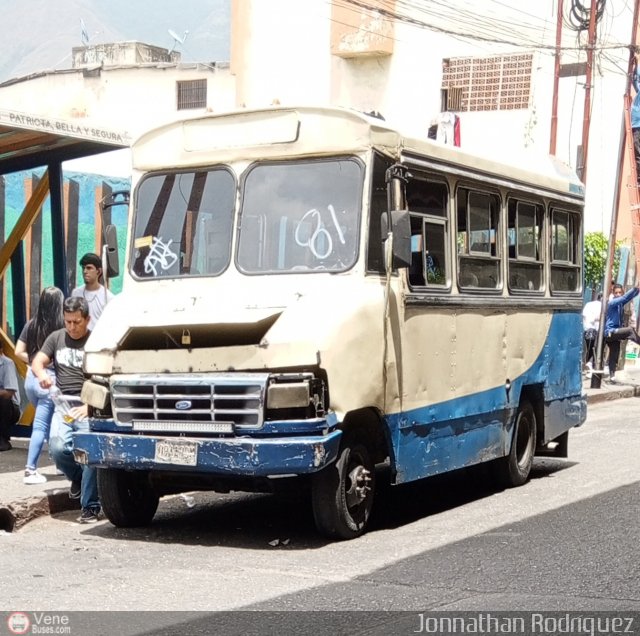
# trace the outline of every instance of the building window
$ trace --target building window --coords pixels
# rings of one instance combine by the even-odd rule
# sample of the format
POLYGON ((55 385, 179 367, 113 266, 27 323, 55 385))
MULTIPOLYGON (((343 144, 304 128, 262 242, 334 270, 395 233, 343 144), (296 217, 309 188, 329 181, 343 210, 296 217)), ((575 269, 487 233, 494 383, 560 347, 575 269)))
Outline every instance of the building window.
POLYGON ((200 80, 177 81, 177 110, 200 108, 206 108, 207 102, 207 79, 198 79, 200 80))
POLYGON ((472 57, 460 58, 450 58, 443 60, 442 92, 447 98, 447 109, 461 111, 479 111, 525 109, 529 107, 533 54, 508 54, 479 58, 472 57))

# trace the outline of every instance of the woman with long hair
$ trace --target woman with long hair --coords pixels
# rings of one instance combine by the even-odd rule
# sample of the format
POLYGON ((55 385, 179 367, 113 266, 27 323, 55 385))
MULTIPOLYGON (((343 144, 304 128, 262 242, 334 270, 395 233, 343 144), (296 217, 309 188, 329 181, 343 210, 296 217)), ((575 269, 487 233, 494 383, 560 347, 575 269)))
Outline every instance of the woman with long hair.
MULTIPOLYGON (((64 294, 59 288, 51 286, 44 289, 40 297, 36 317, 28 321, 19 336, 15 351, 18 356, 29 365, 25 381, 25 392, 29 400, 35 406, 35 411, 23 482, 27 484, 39 484, 47 481, 46 477, 37 471, 37 464, 45 441, 49 436, 54 405, 50 398, 47 390, 41 388, 30 367, 31 362, 49 334, 64 327, 63 310, 64 294)), ((53 375, 53 368, 47 370, 48 374, 53 375)))

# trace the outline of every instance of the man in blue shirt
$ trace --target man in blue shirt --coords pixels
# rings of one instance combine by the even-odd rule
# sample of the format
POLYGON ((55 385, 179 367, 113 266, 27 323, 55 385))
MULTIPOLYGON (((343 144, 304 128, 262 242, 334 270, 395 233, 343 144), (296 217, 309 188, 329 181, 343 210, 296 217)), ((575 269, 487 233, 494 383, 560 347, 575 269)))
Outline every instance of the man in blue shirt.
POLYGON ((615 375, 620 348, 620 341, 628 339, 640 345, 640 336, 634 327, 622 327, 623 321, 624 305, 640 294, 640 287, 633 287, 625 293, 621 284, 615 284, 612 291, 613 296, 608 303, 606 313, 604 334, 609 348, 609 357, 608 361, 609 373, 609 382, 616 383, 615 375))
POLYGON ((632 103, 630 115, 631 121, 631 125, 633 136, 634 151, 636 167, 636 179, 640 180, 640 75, 637 62, 632 77, 632 83, 635 90, 636 94, 632 103))

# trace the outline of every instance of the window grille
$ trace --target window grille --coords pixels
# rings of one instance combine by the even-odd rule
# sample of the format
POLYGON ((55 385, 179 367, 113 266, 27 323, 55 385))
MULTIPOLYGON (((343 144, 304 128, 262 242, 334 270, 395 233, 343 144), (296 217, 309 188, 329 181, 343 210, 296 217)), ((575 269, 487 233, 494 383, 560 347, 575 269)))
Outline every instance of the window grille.
POLYGON ((517 54, 499 55, 483 58, 450 58, 443 60, 443 77, 442 81, 443 103, 446 91, 447 110, 459 111, 479 111, 524 109, 529 107, 533 54, 517 54))
POLYGON ((177 110, 200 108, 206 108, 207 102, 207 79, 197 79, 199 80, 177 81, 177 110))
POLYGON ((447 111, 463 111, 463 87, 449 87, 442 89, 441 110, 442 112, 447 111))

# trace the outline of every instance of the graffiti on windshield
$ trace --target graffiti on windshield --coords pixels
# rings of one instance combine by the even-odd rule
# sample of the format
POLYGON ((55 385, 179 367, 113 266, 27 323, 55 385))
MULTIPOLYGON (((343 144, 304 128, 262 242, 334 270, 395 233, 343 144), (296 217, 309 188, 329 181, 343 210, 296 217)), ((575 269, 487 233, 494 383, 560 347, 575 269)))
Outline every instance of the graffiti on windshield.
MULTIPOLYGON (((308 210, 296 225, 295 234, 295 242, 301 247, 306 247, 310 250, 314 257, 320 260, 325 259, 331 255, 333 251, 333 245, 332 231, 335 231, 336 237, 342 245, 345 245, 345 240, 343 232, 338 222, 337 216, 333 204, 327 205, 330 223, 328 223, 329 229, 325 225, 322 214, 318 209, 314 208, 308 210), (308 227, 307 219, 309 219, 313 225, 308 227)), ((341 214, 345 216, 346 212, 343 210, 341 214)))
POLYGON ((165 243, 161 238, 153 237, 149 252, 144 260, 144 272, 156 276, 160 273, 168 270, 178 261, 178 256, 171 251, 172 238, 165 243))

